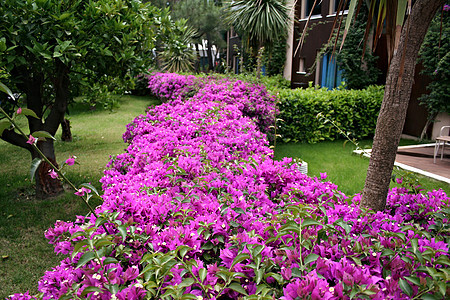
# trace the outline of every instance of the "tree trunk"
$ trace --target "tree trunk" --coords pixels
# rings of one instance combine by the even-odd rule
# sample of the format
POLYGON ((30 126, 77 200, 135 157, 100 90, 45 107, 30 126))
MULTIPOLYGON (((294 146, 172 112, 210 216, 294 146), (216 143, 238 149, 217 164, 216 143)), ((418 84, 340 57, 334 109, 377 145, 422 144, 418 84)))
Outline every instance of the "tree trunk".
POLYGON ((261 76, 261 74, 262 58, 264 50, 262 43, 260 43, 257 52, 257 61, 256 76, 259 80, 261 76))
POLYGON ((65 142, 72 142, 72 136, 70 122, 69 120, 64 118, 63 122, 61 123, 61 127, 62 131, 61 140, 65 142))
MULTIPOLYGON (((42 161, 35 175, 36 191, 36 197, 39 199, 43 199, 59 195, 64 191, 63 187, 59 179, 54 179, 49 176, 49 173, 52 169, 48 163, 44 161, 42 161)), ((55 157, 53 141, 52 140, 48 140, 44 142, 38 142, 37 145, 41 151, 50 161, 54 165, 58 168, 55 157)), ((34 159, 40 156, 35 152, 33 152, 32 157, 34 159)))
POLYGON ((194 45, 196 53, 197 58, 195 63, 194 64, 195 72, 196 74, 200 73, 200 65, 201 57, 199 44, 195 43, 194 44, 194 45))
POLYGON ((404 124, 412 87, 414 76, 414 70, 421 45, 430 23, 436 12, 444 4, 445 0, 417 0, 413 6, 411 14, 407 19, 401 34, 400 43, 397 51, 393 57, 389 69, 386 81, 384 97, 378 119, 371 156, 363 193, 362 205, 379 211, 385 208, 387 196, 398 145, 404 124))
POLYGON ((206 34, 207 40, 207 49, 208 67, 208 71, 213 71, 214 67, 213 63, 212 52, 211 46, 212 46, 210 34, 208 33, 206 34))

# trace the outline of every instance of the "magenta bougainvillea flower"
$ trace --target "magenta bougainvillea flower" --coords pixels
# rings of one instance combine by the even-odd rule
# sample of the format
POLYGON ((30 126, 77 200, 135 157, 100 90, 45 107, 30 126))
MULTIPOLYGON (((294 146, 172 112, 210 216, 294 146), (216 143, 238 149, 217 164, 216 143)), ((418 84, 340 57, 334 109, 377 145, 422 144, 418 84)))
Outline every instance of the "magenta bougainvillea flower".
POLYGON ((66 160, 65 163, 69 166, 70 166, 74 165, 76 157, 74 156, 72 156, 66 160))
MULTIPOLYGON (((261 86, 233 80, 158 73, 148 77, 150 91, 165 101, 161 105, 149 108, 146 113, 137 117, 128 125, 123 137, 127 145, 126 151, 110 160, 102 178, 103 202, 96 210, 98 217, 79 217, 73 222, 59 221, 44 234, 58 254, 69 255, 58 266, 46 272, 39 282, 39 290, 43 299, 76 298, 89 297, 93 299, 142 299, 156 297, 153 293, 177 290, 190 299, 240 299, 247 295, 261 295, 266 289, 270 299, 351 299, 410 299, 425 291, 419 284, 432 276, 420 267, 436 267, 436 261, 447 262, 449 248, 439 228, 450 225, 442 210, 448 208, 449 198, 442 190, 413 194, 404 188, 394 188, 389 192, 386 210, 375 213, 360 208, 361 195, 345 196, 334 183, 326 182, 327 173, 321 173, 319 178, 307 176, 301 172, 299 163, 292 159, 274 160, 267 137, 276 114, 275 99, 261 86), (163 266, 165 262, 172 262, 160 282, 149 274, 152 269, 163 266), (107 245, 99 257, 86 250, 92 242, 93 246, 107 245), (173 258, 180 247, 188 247, 182 262, 173 258), (161 283, 157 288, 151 288, 157 281, 161 283), (105 221, 106 216, 111 216, 112 221, 105 221), (425 262, 424 257, 430 257, 430 263, 425 262), (228 282, 228 274, 235 276, 228 282)), ((35 299, 26 294, 16 294, 9 299, 35 299)), ((83 187, 77 194, 82 195, 91 191, 83 187)), ((449 268, 438 264, 438 268, 449 268)))
POLYGON ((29 141, 25 142, 31 145, 32 145, 36 142, 36 138, 35 138, 31 135, 30 135, 28 140, 29 141))
POLYGON ((51 178, 56 179, 58 178, 58 174, 56 173, 54 169, 51 169, 49 172, 49 174, 51 178))

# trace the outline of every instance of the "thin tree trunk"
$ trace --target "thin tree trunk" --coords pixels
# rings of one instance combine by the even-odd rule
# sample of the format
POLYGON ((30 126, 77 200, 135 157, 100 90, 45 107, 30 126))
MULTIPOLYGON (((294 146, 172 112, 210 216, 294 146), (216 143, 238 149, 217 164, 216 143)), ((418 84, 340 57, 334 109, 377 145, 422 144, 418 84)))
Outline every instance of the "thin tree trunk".
POLYGON ((197 58, 195 63, 194 64, 195 72, 197 75, 200 71, 200 59, 201 61, 200 49, 199 44, 195 43, 194 44, 194 45, 196 53, 197 58))
POLYGON ((211 46, 212 46, 210 34, 208 33, 206 33, 207 41, 207 49, 208 67, 208 71, 213 71, 214 69, 212 54, 212 51, 211 46))
POLYGON ((423 129, 422 130, 421 134, 419 138, 420 141, 424 140, 425 137, 427 133, 428 129, 431 124, 435 119, 438 113, 432 113, 434 114, 429 115, 427 119, 426 123, 423 129))
POLYGON ((259 46, 257 52, 257 62, 256 75, 259 80, 261 76, 262 58, 263 55, 264 49, 261 42, 260 44, 259 42, 259 46))
MULTIPOLYGON (((49 176, 49 172, 53 169, 44 160, 40 165, 35 175, 36 191, 36 197, 39 199, 43 199, 59 195, 64 191, 63 187, 59 179, 54 179, 49 176)), ((37 146, 50 161, 58 168, 55 157, 53 141, 52 140, 48 140, 44 142, 38 142, 37 146)), ((33 151, 32 158, 39 157, 37 153, 33 151)))
MULTIPOLYGON (((54 136, 60 124, 64 121, 64 117, 70 96, 69 85, 70 87, 69 70, 70 68, 59 60, 57 58, 54 63, 56 64, 56 72, 53 81, 53 86, 55 90, 55 102, 41 129, 48 132, 54 136)), ((45 198, 60 195, 63 191, 63 186, 59 180, 51 178, 49 174, 51 168, 47 163, 43 162, 40 165, 36 174, 36 196, 39 198, 45 198)), ((38 146, 45 156, 57 167, 53 141, 51 139, 43 142, 39 142, 38 146)), ((32 158, 36 158, 38 153, 32 152, 32 158)))
POLYGON ((72 137, 70 121, 68 119, 64 119, 62 123, 61 122, 61 127, 62 131, 61 140, 65 142, 72 142, 72 137))
POLYGON ((384 210, 397 149, 404 124, 412 87, 414 76, 414 70, 419 50, 430 23, 436 12, 444 3, 444 0, 417 0, 413 6, 411 14, 408 18, 402 31, 399 47, 392 59, 389 69, 386 81, 384 97, 377 123, 372 152, 364 188, 362 201, 362 205, 377 210, 384 210))

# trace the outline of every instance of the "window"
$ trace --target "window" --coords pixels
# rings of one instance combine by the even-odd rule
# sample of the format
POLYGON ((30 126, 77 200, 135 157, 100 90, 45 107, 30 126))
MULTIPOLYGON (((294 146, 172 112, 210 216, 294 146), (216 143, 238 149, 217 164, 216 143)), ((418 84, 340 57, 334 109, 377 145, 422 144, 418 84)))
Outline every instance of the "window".
POLYGON ((321 16, 322 2, 322 0, 317 0, 316 5, 314 6, 315 0, 302 0, 301 5, 302 9, 301 10, 301 19, 305 19, 308 18, 311 12, 312 11, 311 17, 312 16, 321 16))
MULTIPOLYGON (((345 4, 345 8, 343 9, 341 7, 341 14, 344 9, 344 11, 349 10, 350 0, 330 0, 329 11, 329 15, 337 14, 336 13, 339 7, 341 1, 342 2, 346 2, 345 4)), ((344 4, 344 3, 342 4, 343 6, 344 4)))
POLYGON ((320 84, 322 87, 326 87, 331 90, 332 89, 340 86, 345 79, 343 77, 342 70, 337 66, 335 57, 328 53, 323 56, 321 66, 321 82, 320 84))

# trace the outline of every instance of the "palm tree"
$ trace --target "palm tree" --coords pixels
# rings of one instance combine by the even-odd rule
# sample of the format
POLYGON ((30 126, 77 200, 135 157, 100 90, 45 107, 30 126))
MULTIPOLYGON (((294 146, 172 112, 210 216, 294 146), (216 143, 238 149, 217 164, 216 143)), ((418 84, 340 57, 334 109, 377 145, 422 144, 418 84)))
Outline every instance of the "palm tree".
MULTIPOLYGON (((262 53, 262 47, 270 49, 274 42, 281 36, 286 34, 289 24, 289 9, 285 0, 231 0, 226 3, 225 8, 226 19, 229 25, 233 26, 236 31, 242 35, 243 40, 247 47, 256 46, 258 49, 257 53, 262 53)), ((257 66, 257 76, 260 77, 261 63, 261 55, 258 55, 257 66)))

